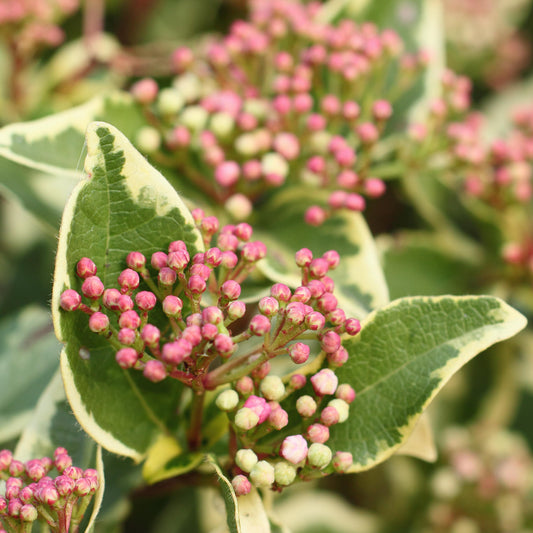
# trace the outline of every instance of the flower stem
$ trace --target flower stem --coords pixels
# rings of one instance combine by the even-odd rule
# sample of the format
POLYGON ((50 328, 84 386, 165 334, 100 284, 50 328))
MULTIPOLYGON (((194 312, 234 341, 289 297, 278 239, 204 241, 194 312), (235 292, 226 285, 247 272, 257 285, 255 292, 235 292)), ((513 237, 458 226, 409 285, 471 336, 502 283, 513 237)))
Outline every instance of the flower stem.
POLYGON ((205 390, 194 390, 191 409, 191 422, 187 434, 187 440, 189 448, 192 451, 199 449, 201 444, 201 432, 205 395, 205 390))

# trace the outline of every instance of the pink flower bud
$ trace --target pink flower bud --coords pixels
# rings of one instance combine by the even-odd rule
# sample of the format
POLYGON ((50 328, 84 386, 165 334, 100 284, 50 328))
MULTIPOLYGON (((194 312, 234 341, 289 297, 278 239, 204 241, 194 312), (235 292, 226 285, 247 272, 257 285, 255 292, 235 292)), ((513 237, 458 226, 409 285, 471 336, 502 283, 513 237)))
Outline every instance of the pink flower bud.
POLYGON ((177 276, 176 272, 168 267, 162 267, 159 272, 158 277, 159 282, 164 286, 170 287, 176 282, 177 276))
POLYGON ((130 346, 134 344, 136 340, 136 334, 134 330, 127 328, 123 328, 121 329, 120 329, 117 336, 120 343, 124 345, 130 346))
POLYGON ((210 306, 202 310, 202 319, 205 324, 210 324, 217 325, 223 323, 224 317, 222 311, 218 308, 214 306, 210 306))
POLYGON ((204 218, 203 218, 200 224, 200 230, 207 236, 212 236, 218 231, 219 227, 219 222, 216 216, 209 216, 204 218))
POLYGON ((75 290, 71 289, 67 289, 61 294, 60 299, 60 306, 66 311, 75 311, 80 306, 81 302, 81 297, 75 290))
POLYGON ((305 323, 308 328, 312 331, 319 331, 324 328, 326 321, 324 317, 319 311, 314 311, 310 313, 305 317, 305 323))
POLYGON ((381 196, 385 193, 386 187, 385 183, 381 180, 377 178, 367 178, 364 183, 364 188, 367 195, 372 198, 377 198, 381 196))
POLYGON ((98 300, 102 295, 104 291, 104 286, 100 279, 96 276, 91 276, 86 278, 82 285, 81 289, 84 296, 90 299, 94 300, 98 300))
MULTIPOLYGON (((238 239, 234 234, 224 233, 219 235, 217 239, 217 243, 221 250, 223 250, 223 254, 221 260, 223 262, 227 262, 229 259, 227 252, 232 252, 237 250, 239 243, 238 239)), ((229 266, 223 265, 227 268, 229 266)))
POLYGON ((154 360, 148 360, 143 370, 143 375, 148 379, 153 382, 159 382, 165 379, 167 375, 166 370, 164 366, 160 361, 154 360))
POLYGON ((228 318, 232 321, 236 320, 243 317, 246 312, 246 306, 244 302, 240 301, 235 301, 228 304, 227 312, 228 318))
POLYGON ((218 352, 221 357, 225 358, 230 356, 233 352, 235 346, 232 340, 228 335, 224 334, 218 334, 215 338, 213 342, 213 348, 218 352))
POLYGON ((313 259, 309 265, 309 272, 312 277, 316 279, 319 279, 326 275, 329 269, 329 265, 327 260, 323 258, 317 258, 313 259))
POLYGON ((92 488, 90 480, 84 478, 80 478, 75 481, 73 491, 76 495, 81 497, 86 496, 92 492, 92 488))
POLYGON ((348 384, 339 385, 335 394, 336 398, 340 399, 344 401, 349 404, 355 400, 356 394, 353 388, 348 384))
POLYGON ((16 477, 20 476, 24 473, 25 469, 24 464, 20 461, 13 459, 12 460, 9 467, 9 474, 14 477, 16 477))
POLYGON ((270 292, 271 296, 280 302, 288 302, 291 297, 291 292, 290 288, 286 285, 279 283, 275 283, 271 288, 270 292))
POLYGON ((129 268, 136 271, 140 271, 144 269, 146 264, 146 258, 142 253, 133 251, 129 253, 126 259, 126 263, 129 268))
POLYGON ((158 86, 156 81, 151 78, 145 78, 136 82, 130 89, 130 91, 136 101, 142 104, 149 104, 155 101, 158 93, 158 86))
POLYGON ((129 292, 135 289, 139 286, 140 279, 139 278, 139 274, 134 270, 129 268, 122 271, 118 277, 118 282, 123 292, 129 292))
POLYGON ((346 332, 347 333, 352 336, 356 335, 361 329, 361 325, 359 321, 355 318, 347 318, 344 324, 344 328, 346 332))
POLYGON ((267 376, 269 374, 271 367, 270 363, 267 361, 263 363, 260 366, 255 368, 251 373, 252 377, 256 379, 260 380, 267 376))
POLYGON ((117 304, 117 310, 121 312, 129 311, 133 309, 134 305, 132 298, 128 295, 125 294, 121 294, 118 299, 117 304))
POLYGON ((225 297, 229 300, 237 300, 241 293, 241 285, 233 280, 227 280, 222 284, 220 289, 221 295, 225 297))
POLYGON ((326 314, 328 314, 336 309, 338 302, 335 296, 330 292, 325 292, 318 300, 317 305, 320 310, 326 314))
POLYGON ((242 475, 238 475, 233 478, 231 482, 236 495, 238 496, 242 496, 250 493, 252 485, 246 476, 242 475))
POLYGON ((248 376, 244 376, 240 378, 235 384, 235 388, 241 396, 246 396, 250 394, 255 391, 253 379, 248 376))
POLYGON ((268 418, 269 424, 273 426, 275 430, 280 430, 288 425, 288 414, 285 410, 280 407, 272 410, 268 418))
POLYGON ((271 412, 271 407, 264 398, 253 395, 250 395, 244 403, 244 407, 251 409, 258 417, 258 424, 262 423, 267 419, 271 412))
POLYGON ((53 484, 49 483, 43 484, 39 483, 35 492, 35 496, 36 500, 45 505, 52 506, 59 500, 59 494, 57 490, 53 484))
MULTIPOLYGON (((7 499, 13 499, 18 498, 20 491, 23 486, 23 482, 21 478, 15 477, 11 477, 6 480, 6 484, 5 493, 7 499)), ((24 465, 22 468, 24 469, 24 465)))
POLYGON ((307 209, 305 214, 304 219, 306 223, 312 226, 319 226, 325 222, 327 215, 323 208, 316 206, 312 206, 307 209))
POLYGON ((23 505, 20 499, 16 498, 12 498, 8 503, 7 511, 9 516, 14 518, 18 518, 20 515, 20 509, 21 509, 23 505))
POLYGON ((330 369, 326 368, 321 370, 310 378, 313 388, 315 392, 318 396, 331 395, 335 393, 338 383, 338 379, 334 372, 330 369))
POLYGON ((167 263, 170 268, 177 272, 182 272, 190 261, 189 253, 185 250, 179 250, 175 251, 169 252, 167 259, 167 263))
POLYGON ((89 321, 89 329, 96 333, 101 333, 107 331, 109 324, 109 318, 104 314, 100 312, 95 312, 90 316, 89 321))
POLYGON ((379 136, 379 132, 376 126, 373 123, 367 122, 363 123, 356 127, 356 133, 363 144, 370 145, 374 143, 378 140, 379 136))
POLYGON ((360 195, 356 193, 347 194, 345 199, 344 206, 348 209, 352 211, 359 212, 364 211, 366 204, 365 199, 360 195))
POLYGON ((311 396, 307 395, 303 395, 298 398, 296 402, 296 408, 299 414, 304 418, 308 418, 314 415, 317 409, 317 404, 315 400, 311 396))
MULTIPOLYGON (((55 457, 54 464, 58 472, 62 473, 68 467, 72 466, 72 459, 64 449, 62 453, 54 453, 55 457)), ((59 450, 59 449, 55 451, 57 452, 59 450)))
POLYGON ((193 296, 200 296, 206 290, 207 286, 205 280, 201 276, 197 275, 192 275, 189 279, 187 283, 187 287, 190 292, 193 296))
POLYGON ((135 297, 135 301, 138 307, 143 311, 148 311, 154 308, 157 302, 157 298, 153 292, 147 291, 139 291, 135 297))
POLYGON ((289 384, 290 387, 295 390, 299 390, 301 389, 306 385, 307 379, 305 375, 299 374, 293 374, 290 379, 289 384))
POLYGON ((390 118, 393 112, 391 104, 385 100, 379 100, 373 103, 372 112, 374 119, 378 121, 382 121, 386 120, 390 118))
POLYGON ((129 347, 123 348, 117 351, 115 357, 116 361, 122 369, 126 369, 133 368, 133 367, 139 359, 139 355, 135 349, 129 347))
POLYGON ((339 99, 334 95, 327 95, 322 98, 321 104, 321 108, 323 112, 327 115, 335 115, 339 113, 341 109, 341 105, 339 99))
POLYGON ((313 443, 324 443, 328 441, 330 435, 328 427, 322 424, 315 423, 309 426, 306 433, 308 439, 313 443))
POLYGON ((183 306, 183 303, 181 299, 174 295, 170 295, 166 296, 162 303, 162 307, 164 312, 167 316, 176 317, 180 317, 183 306))
POLYGON ((346 320, 346 316, 343 310, 339 308, 337 308, 327 314, 328 321, 334 326, 342 326, 346 320))
POLYGON ((287 160, 291 161, 297 158, 300 151, 300 147, 298 139, 293 133, 278 133, 274 138, 273 143, 274 149, 287 160))
POLYGON ((176 341, 164 344, 162 348, 162 358, 165 363, 172 365, 178 365, 182 363, 192 353, 193 347, 190 342, 185 339, 181 338, 176 341))
POLYGON ((266 256, 266 247, 263 242, 257 241, 246 243, 243 248, 241 254, 243 259, 248 262, 252 263, 258 261, 266 256))
POLYGON ((225 187, 229 187, 233 185, 238 181, 240 174, 240 169, 238 164, 234 161, 224 161, 218 165, 215 169, 215 175, 214 173, 215 180, 220 186, 225 187))
MULTIPOLYGON (((31 484, 21 488, 21 489, 18 496, 22 503, 27 504, 25 503, 30 503, 33 501, 34 497, 34 491, 33 489, 35 485, 36 484, 32 483, 31 484)), ((0 513, 1 515, 1 511, 0 509, 0 513)))
POLYGON ((77 263, 76 270, 77 274, 80 278, 85 279, 92 276, 95 276, 97 272, 97 268, 94 262, 90 258, 84 257, 77 263))
POLYGON ((84 474, 83 470, 81 468, 74 466, 69 466, 71 467, 67 467, 64 471, 63 474, 68 476, 72 478, 74 480, 81 478, 84 474))
POLYGON ((103 305, 107 308, 111 310, 115 311, 119 310, 119 299, 123 296, 118 289, 110 288, 112 289, 105 289, 102 300, 103 305))
POLYGON ((151 257, 151 264, 154 269, 159 270, 167 266, 167 254, 161 251, 157 252, 155 252, 151 257))
POLYGON ((73 492, 75 485, 75 481, 68 476, 64 475, 57 476, 54 481, 54 484, 58 492, 61 497, 69 496, 73 492))
POLYGON ((308 288, 304 286, 301 286, 296 288, 292 297, 291 296, 291 301, 303 303, 307 303, 311 298, 312 296, 311 292, 308 288))
POLYGON ((293 435, 285 438, 282 443, 280 450, 280 455, 292 464, 297 464, 304 460, 307 456, 308 450, 307 442, 302 435, 293 435))
MULTIPOLYGON (((301 114, 309 112, 313 106, 313 99, 310 94, 303 92, 305 93, 300 93, 295 95, 293 99, 293 105, 295 112, 301 114)), ((307 79, 305 83, 310 83, 307 79)))
POLYGON ((342 112, 343 118, 349 121, 354 120, 358 118, 360 114, 360 106, 354 101, 348 101, 343 104, 342 108, 342 112))
POLYGON ((192 63, 194 59, 194 55, 190 48, 183 46, 179 46, 172 54, 172 63, 177 73, 180 73, 186 70, 192 63))
POLYGON ((305 320, 306 316, 306 308, 303 303, 297 302, 290 302, 286 308, 286 318, 289 323, 296 326, 303 324, 305 320))
POLYGON ((12 460, 13 459, 11 450, 4 449, 0 451, 0 471, 6 471, 8 470, 12 460))
POLYGON ((297 266, 301 268, 306 267, 310 265, 313 259, 312 251, 306 248, 303 248, 296 252, 295 257, 295 261, 297 266))
POLYGON ((19 514, 21 520, 25 522, 34 522, 38 517, 38 512, 34 505, 30 504, 31 503, 26 503, 20 507, 19 514))
POLYGON ((141 320, 138 314, 133 310, 129 310, 122 313, 119 318, 118 323, 120 328, 128 328, 134 330, 138 328, 141 324, 141 320))
POLYGON ((155 326, 151 324, 146 324, 141 331, 141 338, 145 345, 152 347, 157 346, 159 342, 160 338, 160 330, 155 326))
POLYGON ((336 408, 332 406, 328 406, 323 409, 321 413, 320 419, 323 424, 328 427, 338 423, 340 418, 339 413, 336 408))
POLYGON ((275 298, 271 297, 264 297, 259 301, 258 308, 261 313, 267 317, 271 317, 275 315, 279 310, 279 303, 275 298))
POLYGON ((309 358, 310 350, 309 346, 300 342, 291 345, 288 349, 289 354, 293 362, 297 364, 302 364, 306 362, 309 358))
POLYGON ((327 353, 327 358, 330 366, 335 367, 340 367, 344 365, 348 359, 349 356, 347 350, 341 346, 336 352, 327 353))
POLYGON ((316 174, 321 174, 325 171, 326 167, 326 163, 325 159, 321 156, 313 156, 308 160, 306 165, 308 170, 316 174))
POLYGON ((353 463, 353 458, 351 453, 339 451, 334 454, 333 460, 333 467, 335 471, 339 473, 343 473, 347 471, 351 467, 353 463))

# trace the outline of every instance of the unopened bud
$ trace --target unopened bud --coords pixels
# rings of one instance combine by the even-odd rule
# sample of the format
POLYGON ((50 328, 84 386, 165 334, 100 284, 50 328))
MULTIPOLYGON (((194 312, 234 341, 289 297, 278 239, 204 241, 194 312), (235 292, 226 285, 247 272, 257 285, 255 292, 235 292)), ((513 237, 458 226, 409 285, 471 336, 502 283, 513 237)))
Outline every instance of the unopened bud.
POLYGON ((280 461, 275 464, 274 471, 275 482, 279 485, 286 486, 290 485, 295 480, 296 476, 296 470, 295 466, 285 461, 280 461))
POLYGON ((257 464, 258 460, 257 456, 253 450, 249 449, 241 449, 236 452, 235 461, 238 467, 244 471, 249 473, 254 467, 257 464))
POLYGON ((232 411, 238 405, 239 399, 238 393, 234 390, 230 389, 224 391, 219 394, 216 400, 216 404, 218 408, 224 411, 232 411))
POLYGON ((250 473, 250 479, 253 484, 257 487, 261 487, 268 488, 274 483, 275 477, 275 473, 274 468, 271 464, 266 461, 262 460, 257 463, 253 468, 250 473))
POLYGON ((310 445, 307 458, 309 464, 314 467, 321 469, 326 467, 330 463, 332 459, 332 453, 331 449, 327 446, 323 444, 316 442, 310 445))

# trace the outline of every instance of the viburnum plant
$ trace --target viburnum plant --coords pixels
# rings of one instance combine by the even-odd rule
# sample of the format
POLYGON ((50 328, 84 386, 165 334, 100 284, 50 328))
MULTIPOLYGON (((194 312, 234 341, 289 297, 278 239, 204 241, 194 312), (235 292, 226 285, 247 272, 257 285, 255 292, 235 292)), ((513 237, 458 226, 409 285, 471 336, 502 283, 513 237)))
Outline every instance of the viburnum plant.
MULTIPOLYGON (((499 298, 488 296, 411 296, 390 302, 375 243, 364 219, 365 206, 385 194, 385 179, 398 178, 422 215, 432 222, 443 217, 430 199, 419 200, 431 172, 458 178, 477 198, 492 204, 508 198, 523 202, 525 186, 499 190, 500 180, 490 181, 518 162, 502 145, 480 159, 473 117, 454 124, 469 111, 470 87, 467 78, 444 72, 442 97, 430 103, 423 123, 413 123, 408 112, 421 95, 431 56, 423 50, 406 52, 398 33, 345 19, 333 24, 319 4, 277 0, 251 2, 249 19, 235 22, 226 37, 209 39, 195 50, 180 46, 172 56, 176 77, 168 87, 148 77, 133 82, 130 91, 99 96, 82 106, 38 121, 8 126, 0 130, 0 155, 35 170, 26 187, 2 178, 26 206, 55 228, 57 212, 35 183, 47 172, 65 178, 64 193, 76 182, 62 213, 51 303, 55 334, 63 345, 60 360, 62 384, 55 378, 37 407, 43 434, 52 433, 53 420, 69 409, 90 439, 109 452, 98 470, 99 491, 86 531, 90 530, 101 501, 105 466, 109 466, 108 487, 122 493, 145 484, 166 487, 177 480, 194 485, 220 486, 230 532, 267 531, 278 528, 268 495, 330 474, 366 471, 399 451, 428 458, 434 454, 424 411, 451 376, 477 353, 525 328, 525 318, 499 298), (125 463, 113 462, 113 453, 142 464, 142 477, 121 486, 125 463), (84 144, 87 154, 83 171, 79 169, 84 144), (473 174, 481 165, 487 174, 473 174)), ((48 514, 68 531, 64 516, 75 492, 49 504, 48 514)), ((6 504, 5 523, 15 518, 17 504, 6 504)), ((24 434, 16 451, 28 456, 28 438, 24 434)), ((529 136, 519 134, 521 147, 529 147, 529 136)), ((45 470, 52 460, 41 459, 45 470)))

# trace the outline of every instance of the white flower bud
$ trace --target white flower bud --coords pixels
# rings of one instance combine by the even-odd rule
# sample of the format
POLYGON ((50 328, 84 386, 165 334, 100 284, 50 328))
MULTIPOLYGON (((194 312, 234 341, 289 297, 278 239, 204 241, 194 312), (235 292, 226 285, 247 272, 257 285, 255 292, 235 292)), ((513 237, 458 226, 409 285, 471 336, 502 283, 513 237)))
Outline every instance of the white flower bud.
POLYGON ((237 427, 242 430, 247 431, 251 429, 257 425, 259 421, 259 417, 251 408, 243 407, 237 411, 234 422, 237 427))
POLYGON ((161 142, 161 136, 157 129, 150 126, 145 126, 140 129, 137 133, 135 141, 138 148, 142 151, 146 153, 152 153, 156 151, 160 148, 161 142))
POLYGON ((235 143, 235 149, 240 155, 247 156, 252 156, 256 154, 258 150, 258 144, 256 141, 255 136, 251 133, 245 133, 236 138, 235 143))
POLYGON ((254 451, 250 449, 241 449, 236 452, 235 460, 236 464, 244 471, 249 473, 254 467, 257 463, 258 459, 254 451))
POLYGON ((262 170, 264 174, 276 174, 281 176, 286 177, 289 171, 289 166, 286 160, 279 154, 275 152, 270 152, 262 156, 261 162, 262 170))
POLYGON ((179 118, 180 122, 191 130, 196 132, 201 130, 205 128, 207 122, 208 116, 208 112, 202 107, 197 105, 193 105, 185 108, 182 112, 179 118))
POLYGON ((331 461, 332 457, 332 453, 331 449, 327 446, 323 444, 319 443, 313 443, 309 448, 308 452, 307 459, 310 465, 316 467, 320 469, 325 468, 331 461))
POLYGON ((276 483, 280 485, 286 486, 291 484, 295 480, 296 476, 296 467, 289 463, 285 461, 280 461, 275 464, 274 473, 276 483))
POLYGON ((274 483, 275 477, 275 472, 274 468, 271 464, 266 461, 262 460, 257 463, 253 468, 250 473, 250 479, 253 484, 257 487, 263 487, 268 488, 274 483))
POLYGON ((224 112, 217 112, 212 115, 210 121, 210 129, 217 137, 221 138, 225 138, 229 136, 234 130, 235 122, 234 118, 228 113, 224 112))
POLYGON ((339 414, 339 418, 338 423, 343 423, 348 419, 349 413, 349 404, 343 400, 339 399, 332 399, 327 405, 335 408, 339 414))
POLYGON ((160 91, 158 97, 157 102, 157 106, 159 110, 162 115, 174 115, 178 113, 182 108, 185 104, 185 100, 180 92, 174 88, 165 88, 160 91))
POLYGON ((187 103, 193 102, 198 99, 201 95, 202 90, 201 83, 197 76, 192 73, 186 73, 174 79, 173 84, 174 88, 178 90, 187 103))
POLYGON ((331 134, 325 131, 314 132, 310 137, 310 144, 311 148, 321 154, 325 154, 328 152, 328 148, 331 140, 331 134))
POLYGON ((285 393, 285 387, 280 377, 273 375, 269 375, 262 380, 260 384, 260 390, 263 395, 267 400, 276 401, 281 399, 285 393))
POLYGON ((268 108, 267 104, 264 100, 256 99, 247 99, 244 101, 243 110, 248 113, 249 113, 258 119, 261 119, 267 116, 268 108))
POLYGON ((232 411, 237 406, 239 401, 239 397, 237 392, 231 389, 223 391, 219 394, 215 402, 218 408, 224 411, 232 411))

